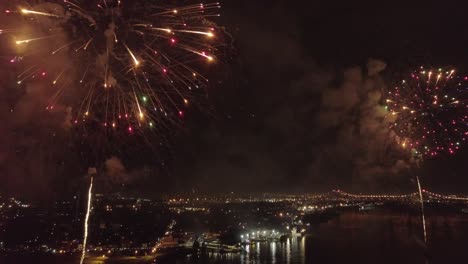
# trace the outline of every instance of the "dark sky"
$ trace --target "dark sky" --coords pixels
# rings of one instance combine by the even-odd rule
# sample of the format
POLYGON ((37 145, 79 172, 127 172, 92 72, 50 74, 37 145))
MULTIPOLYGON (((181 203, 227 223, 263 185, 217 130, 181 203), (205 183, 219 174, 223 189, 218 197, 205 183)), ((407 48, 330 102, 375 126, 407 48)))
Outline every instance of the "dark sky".
MULTIPOLYGON (((164 168, 155 169, 163 162, 152 155, 147 155, 147 146, 130 153, 115 152, 116 159, 109 159, 105 165, 108 175, 119 181, 123 177, 131 190, 149 195, 172 191, 181 192, 195 190, 206 192, 242 191, 317 192, 338 188, 367 192, 405 192, 415 187, 411 176, 418 172, 427 188, 443 192, 467 192, 467 164, 468 152, 466 148, 455 156, 425 160, 417 170, 401 150, 395 147, 391 132, 383 119, 380 102, 382 91, 394 80, 394 76, 408 71, 421 65, 452 66, 462 71, 468 68, 468 23, 465 6, 458 1, 297 1, 235 0, 222 2, 222 16, 215 21, 224 27, 232 36, 232 47, 211 79, 215 84, 208 90, 207 110, 199 111, 194 108, 186 114, 182 132, 175 137, 169 155, 164 149, 164 168), (370 58, 379 59, 372 61, 371 70, 386 64, 386 68, 378 74, 369 74, 368 63, 370 58)), ((1 155, 3 175, 2 182, 9 182, 9 191, 17 193, 34 192, 31 184, 39 183, 40 193, 60 193, 68 182, 76 182, 76 164, 70 161, 60 161, 50 177, 37 173, 38 164, 24 164, 30 169, 9 170, 1 155), (66 167, 67 162, 75 165, 66 167)), ((0 130, 4 142, 8 141, 10 132, 0 130)), ((4 99, 1 110, 5 112, 11 110, 4 99)), ((25 140, 15 139, 20 144, 27 144, 25 140)), ((25 157, 15 157, 16 163, 25 157)), ((58 154, 49 153, 51 159, 58 154)))

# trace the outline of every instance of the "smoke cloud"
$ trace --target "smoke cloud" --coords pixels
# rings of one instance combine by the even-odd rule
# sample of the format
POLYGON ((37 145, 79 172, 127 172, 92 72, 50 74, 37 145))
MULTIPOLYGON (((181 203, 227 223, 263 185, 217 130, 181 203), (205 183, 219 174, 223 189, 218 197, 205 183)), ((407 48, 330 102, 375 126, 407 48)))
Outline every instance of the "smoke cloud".
POLYGON ((105 174, 106 180, 107 180, 114 184, 123 184, 127 182, 128 180, 128 175, 124 166, 121 162, 117 157, 111 157, 105 161, 105 174))
POLYGON ((385 83, 378 73, 384 70, 386 63, 371 58, 368 63, 367 75, 363 73, 361 69, 356 67, 349 69, 344 72, 343 82, 338 88, 330 87, 323 90, 320 110, 317 116, 316 125, 322 132, 333 131, 334 136, 328 139, 329 143, 321 145, 311 169, 316 173, 320 173, 334 164, 349 163, 352 174, 353 184, 363 184, 374 186, 387 178, 391 178, 409 168, 407 158, 396 146, 396 135, 389 127, 391 120, 387 115, 387 111, 382 104, 382 93, 385 89, 385 83))

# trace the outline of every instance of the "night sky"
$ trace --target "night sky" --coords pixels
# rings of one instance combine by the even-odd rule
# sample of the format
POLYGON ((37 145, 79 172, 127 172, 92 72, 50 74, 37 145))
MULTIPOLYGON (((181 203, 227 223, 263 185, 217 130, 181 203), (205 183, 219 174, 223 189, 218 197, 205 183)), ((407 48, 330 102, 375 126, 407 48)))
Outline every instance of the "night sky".
MULTIPOLYGON (((194 185, 203 190, 228 190, 321 191, 337 188, 353 189, 357 191, 378 192, 384 190, 397 192, 414 188, 410 175, 404 172, 392 173, 388 165, 382 165, 383 171, 365 172, 378 164, 357 165, 356 160, 363 152, 384 156, 368 163, 385 163, 384 159, 395 159, 396 154, 386 149, 369 152, 371 144, 390 144, 376 139, 368 141, 356 131, 352 133, 353 140, 362 140, 362 144, 352 144, 336 135, 348 128, 324 126, 319 114, 328 111, 322 99, 324 93, 343 86, 344 72, 354 68, 365 79, 368 58, 377 58, 387 63, 387 68, 381 74, 383 84, 376 84, 374 89, 379 89, 392 82, 392 76, 420 65, 453 66, 463 70, 467 65, 465 59, 468 35, 461 33, 467 24, 462 6, 455 4, 411 1, 399 4, 395 2, 357 1, 350 2, 322 1, 295 2, 287 1, 237 1, 223 4, 224 12, 221 21, 234 35, 237 57, 229 64, 224 83, 209 94, 217 110, 215 119, 206 115, 189 122, 191 133, 178 145, 174 177, 181 177, 177 184, 184 185, 186 179, 190 179, 188 186, 194 185)), ((417 172, 423 176, 429 188, 440 191, 464 191, 467 166, 464 162, 468 156, 466 150, 455 156, 426 160, 417 172)), ((355 125, 362 121, 356 112, 342 110, 340 119, 355 125)), ((341 90, 343 98, 350 95, 341 90)), ((365 90, 359 84, 357 90, 365 90)), ((355 107, 365 102, 357 102, 355 107)))
MULTIPOLYGON (((438 192, 466 192, 468 151, 466 147, 455 156, 444 156, 425 160, 418 170, 388 136, 389 130, 377 112, 382 103, 381 94, 398 76, 421 65, 454 67, 463 72, 468 71, 468 23, 465 6, 456 2, 400 1, 257 1, 237 0, 222 2, 222 16, 214 20, 232 35, 232 43, 223 59, 212 72, 207 97, 200 108, 194 107, 185 114, 182 128, 173 133, 169 148, 149 147, 143 143, 125 154, 118 150, 110 151, 109 158, 102 166, 113 182, 124 181, 127 191, 152 196, 165 192, 248 192, 266 191, 285 192, 320 192, 338 188, 352 191, 373 192, 405 192, 415 190, 414 173, 421 176, 425 188, 438 192)), ((83 171, 78 155, 70 154, 56 162, 58 169, 50 169, 48 173, 38 173, 39 164, 24 162, 13 143, 8 147, 0 147, 0 178, 3 191, 34 197, 62 193, 77 185, 83 171), (20 171, 12 166, 30 167, 20 171)), ((8 125, 0 130, 0 142, 26 142, 33 132, 13 133, 8 125)), ((2 90, 1 117, 6 117, 15 101, 2 90)), ((48 131, 47 121, 41 121, 41 131, 48 131)), ((51 147, 46 151, 52 158, 55 147, 51 147)), ((8 79, 8 73, 2 73, 2 78, 8 79)))

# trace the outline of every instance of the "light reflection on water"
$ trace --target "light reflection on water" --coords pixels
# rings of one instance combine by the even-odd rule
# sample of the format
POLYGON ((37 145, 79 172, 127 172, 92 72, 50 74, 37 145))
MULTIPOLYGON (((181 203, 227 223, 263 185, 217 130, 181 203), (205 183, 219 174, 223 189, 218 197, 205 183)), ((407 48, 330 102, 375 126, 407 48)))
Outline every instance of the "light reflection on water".
MULTIPOLYGON (((234 255, 229 258, 234 263, 246 264, 257 263, 269 263, 274 264, 279 263, 294 264, 305 263, 305 246, 306 236, 301 238, 290 238, 282 242, 264 242, 262 243, 258 242, 252 245, 245 245, 245 252, 238 255, 234 255), (239 262, 235 261, 238 257, 239 262)), ((213 254, 211 258, 218 258, 217 254, 213 254)))

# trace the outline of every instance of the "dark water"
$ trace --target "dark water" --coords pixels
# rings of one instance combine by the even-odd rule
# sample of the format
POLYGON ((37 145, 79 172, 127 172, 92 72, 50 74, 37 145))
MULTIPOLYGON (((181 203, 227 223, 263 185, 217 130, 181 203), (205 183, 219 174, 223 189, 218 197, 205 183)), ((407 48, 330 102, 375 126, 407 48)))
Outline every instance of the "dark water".
MULTIPOLYGON (((243 263, 247 264, 262 263, 413 263, 468 263, 468 215, 457 214, 428 216, 427 220, 428 238, 428 247, 426 248, 423 241, 419 216, 410 216, 405 214, 373 211, 368 213, 354 212, 345 213, 327 223, 322 224, 308 236, 301 238, 292 238, 284 242, 259 243, 249 246, 245 253, 224 255, 214 254, 208 255, 195 259, 190 257, 166 258, 150 259, 133 258, 121 259, 110 259, 90 258, 85 262, 89 264, 123 264, 170 263, 190 264, 199 263, 243 263)), ((49 256, 35 257, 0 257, 0 263, 13 264, 35 263, 40 264, 79 263, 78 256, 55 257, 49 256)))

